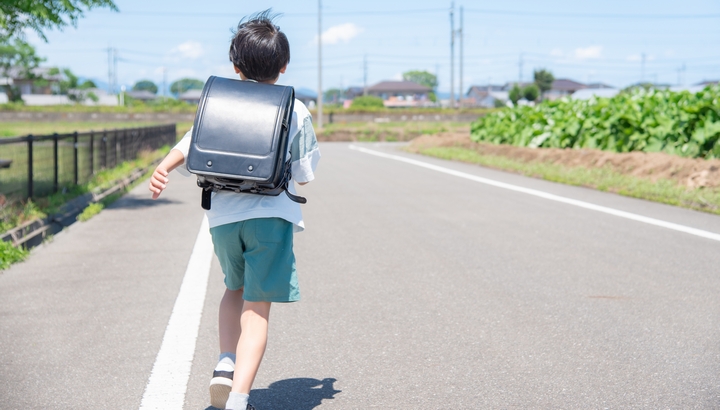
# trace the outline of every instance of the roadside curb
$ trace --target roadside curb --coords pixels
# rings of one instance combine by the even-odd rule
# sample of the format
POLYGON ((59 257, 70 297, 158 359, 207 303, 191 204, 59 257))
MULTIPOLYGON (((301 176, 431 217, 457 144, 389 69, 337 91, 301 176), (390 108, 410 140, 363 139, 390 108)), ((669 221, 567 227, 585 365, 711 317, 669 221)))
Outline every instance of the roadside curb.
POLYGON ((57 213, 42 219, 38 218, 27 222, 0 235, 0 240, 12 242, 15 247, 24 246, 28 249, 40 245, 47 236, 56 234, 77 221, 77 217, 90 204, 99 202, 111 195, 122 191, 142 177, 162 159, 155 160, 147 167, 134 169, 129 176, 116 181, 112 187, 100 192, 90 192, 71 200, 62 206, 57 213))

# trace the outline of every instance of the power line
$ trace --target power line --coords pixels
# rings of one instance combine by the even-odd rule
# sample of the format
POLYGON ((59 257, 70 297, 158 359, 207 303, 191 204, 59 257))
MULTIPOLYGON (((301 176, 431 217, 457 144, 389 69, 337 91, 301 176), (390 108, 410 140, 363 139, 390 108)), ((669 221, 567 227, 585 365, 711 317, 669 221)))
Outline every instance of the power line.
POLYGON ((640 14, 599 13, 568 13, 546 12, 534 12, 506 10, 478 9, 466 9, 472 13, 521 16, 544 17, 584 18, 597 18, 601 19, 610 18, 632 18, 636 19, 640 18, 651 19, 709 19, 720 18, 720 14, 640 14))
MULTIPOLYGON (((614 18, 655 19, 713 19, 720 18, 720 13, 698 14, 646 14, 632 13, 628 14, 616 13, 574 13, 552 12, 539 12, 497 9, 485 9, 469 8, 464 10, 472 13, 502 15, 544 17, 585 18, 610 19, 614 18)), ((327 11, 323 14, 328 16, 385 15, 400 15, 434 13, 442 13, 448 9, 442 8, 428 8, 422 9, 380 10, 327 11)), ((226 17, 230 14, 226 12, 211 12, 145 11, 132 10, 118 12, 112 15, 122 14, 133 15, 162 16, 214 17, 226 17)), ((314 17, 316 13, 290 12, 279 13, 280 17, 314 17)))

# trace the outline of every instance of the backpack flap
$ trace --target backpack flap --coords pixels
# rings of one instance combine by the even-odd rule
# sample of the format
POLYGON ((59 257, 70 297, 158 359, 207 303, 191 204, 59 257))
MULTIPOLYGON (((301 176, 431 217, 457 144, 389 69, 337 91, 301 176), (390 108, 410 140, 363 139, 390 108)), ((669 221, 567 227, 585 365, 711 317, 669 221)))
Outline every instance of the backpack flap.
POLYGON ((227 190, 267 195, 278 195, 284 191, 294 202, 305 203, 305 198, 293 195, 287 189, 290 179, 290 160, 288 151, 289 131, 294 104, 294 91, 292 87, 263 84, 251 81, 242 81, 210 76, 202 92, 195 119, 187 162, 187 170, 198 175, 198 185, 203 188, 203 208, 210 209, 210 191, 227 190))
POLYGON ((292 87, 278 86, 216 77, 212 76, 205 84, 197 110, 187 162, 187 169, 193 173, 224 178, 248 180, 263 185, 277 186, 281 182, 289 137, 289 125, 294 95, 292 87))

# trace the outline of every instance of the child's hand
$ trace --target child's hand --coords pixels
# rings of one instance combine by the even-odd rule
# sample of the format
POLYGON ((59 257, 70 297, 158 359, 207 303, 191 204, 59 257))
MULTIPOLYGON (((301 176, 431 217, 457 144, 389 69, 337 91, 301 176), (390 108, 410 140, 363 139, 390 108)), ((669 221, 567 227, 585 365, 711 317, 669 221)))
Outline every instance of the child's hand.
POLYGON ((165 189, 169 181, 168 177, 168 171, 158 166, 152 175, 150 181, 149 185, 149 189, 152 193, 152 199, 156 199, 160 196, 161 192, 165 189))

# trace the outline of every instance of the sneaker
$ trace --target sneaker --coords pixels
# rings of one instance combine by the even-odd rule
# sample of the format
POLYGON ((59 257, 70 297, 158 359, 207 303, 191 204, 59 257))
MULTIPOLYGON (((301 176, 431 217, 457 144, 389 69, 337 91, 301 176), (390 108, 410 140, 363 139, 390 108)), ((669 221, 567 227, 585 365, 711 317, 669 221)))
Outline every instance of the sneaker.
POLYGON ((233 375, 234 372, 220 371, 214 371, 209 388, 211 403, 212 406, 219 409, 224 409, 227 400, 232 387, 233 375))
POLYGON ((248 403, 247 408, 246 406, 246 410, 256 410, 255 407, 248 403))

